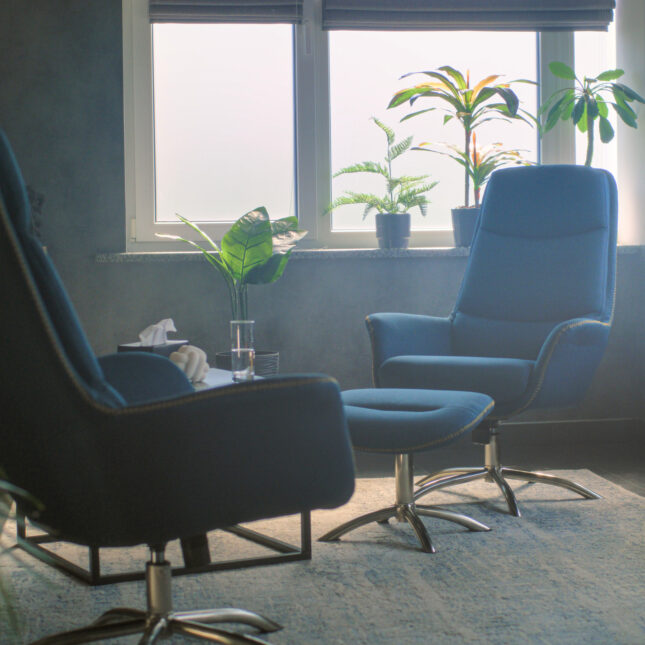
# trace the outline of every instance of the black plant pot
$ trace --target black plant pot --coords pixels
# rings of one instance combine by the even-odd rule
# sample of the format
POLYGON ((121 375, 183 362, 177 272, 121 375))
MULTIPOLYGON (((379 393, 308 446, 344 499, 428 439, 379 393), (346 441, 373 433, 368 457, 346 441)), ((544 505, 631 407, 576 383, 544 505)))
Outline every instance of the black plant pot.
POLYGON ((410 235, 410 213, 399 214, 393 213, 376 213, 376 234, 380 249, 404 249, 408 247, 410 235))
POLYGON ((460 247, 468 247, 471 245, 477 221, 480 211, 480 207, 464 207, 451 209, 455 246, 460 247))
MULTIPOLYGON (((257 376, 269 376, 277 374, 279 369, 279 352, 271 351, 255 350, 254 372, 257 376)), ((220 369, 231 370, 231 351, 215 353, 215 366, 220 369)))

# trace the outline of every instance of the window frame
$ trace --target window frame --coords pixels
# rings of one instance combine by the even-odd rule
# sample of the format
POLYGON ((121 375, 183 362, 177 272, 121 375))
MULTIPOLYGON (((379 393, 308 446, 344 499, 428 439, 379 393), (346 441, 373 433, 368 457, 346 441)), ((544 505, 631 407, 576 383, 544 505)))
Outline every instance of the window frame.
MULTIPOLYGON (((331 199, 331 177, 330 106, 328 32, 322 30, 322 0, 304 0, 302 24, 293 26, 294 76, 294 100, 296 213, 301 228, 308 231, 307 237, 299 244, 299 248, 375 248, 374 231, 331 231, 331 217, 321 215, 331 199)), ((123 41, 126 251, 186 251, 185 244, 158 239, 155 234, 161 232, 180 235, 197 240, 198 236, 180 223, 158 223, 154 221, 154 120, 152 85, 152 30, 147 11, 147 0, 123 0, 123 41)), ((548 62, 559 60, 574 66, 574 32, 543 32, 536 35, 539 92, 538 103, 562 85, 548 71, 548 62)), ((575 163, 575 132, 564 124, 560 124, 538 142, 539 161, 546 163, 575 163)), ((416 230, 410 240, 410 247, 450 247, 454 246, 452 229, 416 230)), ((230 225, 226 223, 203 224, 213 238, 219 240, 230 225)))

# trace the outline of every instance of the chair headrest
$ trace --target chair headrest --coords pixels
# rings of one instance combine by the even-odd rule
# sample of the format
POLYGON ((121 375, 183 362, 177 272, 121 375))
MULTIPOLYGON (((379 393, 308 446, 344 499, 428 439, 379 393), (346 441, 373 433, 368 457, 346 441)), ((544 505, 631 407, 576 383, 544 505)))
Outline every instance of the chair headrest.
POLYGON ((490 232, 527 238, 534 237, 556 237, 578 234, 609 226, 608 216, 615 208, 612 203, 611 176, 603 170, 582 166, 556 165, 517 167, 498 170, 491 177, 483 200, 481 227, 490 232))

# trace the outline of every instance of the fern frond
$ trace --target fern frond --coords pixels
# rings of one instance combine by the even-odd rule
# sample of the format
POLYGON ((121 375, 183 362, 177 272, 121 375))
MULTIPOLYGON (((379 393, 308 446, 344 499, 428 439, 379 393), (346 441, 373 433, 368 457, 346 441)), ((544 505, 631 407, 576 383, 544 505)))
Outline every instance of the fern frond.
POLYGON ((380 128, 381 128, 386 135, 388 143, 388 145, 392 145, 395 139, 395 135, 392 129, 375 117, 371 117, 375 124, 380 128))
POLYGON ((395 159, 408 150, 411 146, 413 137, 410 136, 399 142, 393 145, 389 148, 389 155, 391 161, 395 159))
POLYGON ((382 175, 388 177, 387 169, 379 163, 370 161, 364 161, 341 169, 332 175, 335 177, 345 174, 357 173, 364 172, 382 175))

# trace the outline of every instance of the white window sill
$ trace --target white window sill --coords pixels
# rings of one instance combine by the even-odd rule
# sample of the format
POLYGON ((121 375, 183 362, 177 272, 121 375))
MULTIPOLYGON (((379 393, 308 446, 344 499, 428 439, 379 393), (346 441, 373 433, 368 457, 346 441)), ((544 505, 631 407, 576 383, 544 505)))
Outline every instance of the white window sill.
MULTIPOLYGON (((460 257, 469 256, 469 249, 464 247, 434 247, 430 248, 388 249, 367 248, 353 249, 293 249, 290 261, 317 259, 333 260, 349 258, 363 258, 367 259, 390 258, 460 257)), ((148 252, 138 252, 104 253, 98 254, 95 260, 99 263, 161 262, 188 261, 203 261, 201 252, 176 251, 148 252)))
MULTIPOLYGON (((353 258, 373 259, 390 258, 432 258, 455 257, 468 257, 470 249, 465 247, 431 247, 433 248, 385 249, 370 248, 350 249, 296 249, 292 252, 291 261, 306 260, 335 260, 353 258)), ((95 255, 96 263, 137 263, 160 262, 203 262, 202 254, 197 251, 193 252, 177 251, 173 252, 163 251, 161 252, 131 252, 103 253, 95 255)), ((618 255, 645 254, 645 246, 635 245, 618 245, 618 255)))

